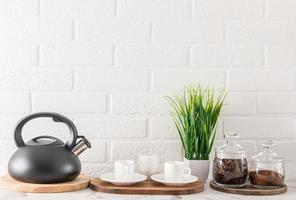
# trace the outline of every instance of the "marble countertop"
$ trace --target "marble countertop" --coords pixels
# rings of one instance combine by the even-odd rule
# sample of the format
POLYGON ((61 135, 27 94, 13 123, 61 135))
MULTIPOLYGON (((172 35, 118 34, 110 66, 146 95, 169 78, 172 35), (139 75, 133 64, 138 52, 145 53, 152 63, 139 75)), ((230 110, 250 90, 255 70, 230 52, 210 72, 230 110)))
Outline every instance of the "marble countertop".
POLYGON ((244 200, 245 199, 249 200, 254 199, 259 200, 263 199, 274 200, 296 200, 296 180, 286 182, 288 186, 288 192, 284 194, 279 195, 267 196, 251 196, 237 195, 219 192, 214 190, 209 187, 209 183, 206 183, 204 191, 200 193, 191 195, 183 195, 179 196, 167 195, 127 195, 109 194, 105 193, 95 192, 89 189, 85 189, 80 191, 63 193, 51 193, 47 194, 29 193, 22 193, 5 190, 0 189, 0 199, 3 200, 39 200, 46 200, 50 199, 59 200, 93 200, 97 199, 102 200, 128 200, 132 199, 143 200, 194 200, 198 199, 213 200, 219 200, 240 199, 244 200))

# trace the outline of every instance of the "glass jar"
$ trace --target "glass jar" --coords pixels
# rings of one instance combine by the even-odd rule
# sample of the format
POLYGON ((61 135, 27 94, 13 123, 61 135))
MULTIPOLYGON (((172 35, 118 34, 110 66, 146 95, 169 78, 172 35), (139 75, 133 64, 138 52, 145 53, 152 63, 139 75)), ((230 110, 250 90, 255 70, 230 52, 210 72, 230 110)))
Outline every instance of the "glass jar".
POLYGON ((239 135, 234 133, 230 133, 225 135, 226 140, 225 144, 216 148, 215 152, 215 156, 213 166, 213 179, 215 183, 221 186, 230 187, 243 187, 246 183, 248 175, 248 171, 247 156, 246 150, 239 145, 236 141, 239 135))
POLYGON ((251 158, 250 164, 249 175, 250 183, 253 187, 260 188, 275 188, 280 187, 284 185, 285 170, 284 169, 284 162, 283 158, 279 157, 273 150, 276 145, 274 144, 272 140, 267 140, 262 143, 263 151, 256 155, 251 158))

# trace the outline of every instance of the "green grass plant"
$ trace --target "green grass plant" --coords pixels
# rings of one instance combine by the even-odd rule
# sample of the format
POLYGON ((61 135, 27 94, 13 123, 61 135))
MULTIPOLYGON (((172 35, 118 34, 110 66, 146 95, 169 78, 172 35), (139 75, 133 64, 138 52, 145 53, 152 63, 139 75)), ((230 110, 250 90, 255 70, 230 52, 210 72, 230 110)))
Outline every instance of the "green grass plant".
POLYGON ((172 113, 174 120, 175 125, 179 134, 184 150, 184 155, 186 159, 191 160, 208 160, 215 138, 218 118, 224 102, 226 95, 225 91, 221 92, 217 92, 214 88, 207 87, 203 87, 200 85, 195 86, 191 85, 186 87, 183 94, 177 94, 171 97, 166 97, 172 109, 172 113))

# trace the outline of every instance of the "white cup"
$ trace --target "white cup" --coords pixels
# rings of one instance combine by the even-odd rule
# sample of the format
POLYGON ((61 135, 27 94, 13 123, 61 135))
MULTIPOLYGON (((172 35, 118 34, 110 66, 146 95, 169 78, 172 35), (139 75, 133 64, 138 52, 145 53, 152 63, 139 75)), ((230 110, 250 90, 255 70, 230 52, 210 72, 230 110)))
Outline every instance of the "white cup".
POLYGON ((145 154, 143 155, 138 155, 137 164, 137 171, 142 174, 146 175, 149 180, 150 176, 159 172, 159 158, 157 154, 145 154))
POLYGON ((184 162, 178 161, 166 161, 164 165, 164 177, 166 181, 181 181, 190 176, 191 174, 191 170, 190 168, 185 166, 184 162))
POLYGON ((135 170, 135 162, 131 160, 117 160, 119 161, 115 161, 114 165, 114 169, 115 179, 118 180, 128 180, 132 178, 130 177, 134 174, 135 170))

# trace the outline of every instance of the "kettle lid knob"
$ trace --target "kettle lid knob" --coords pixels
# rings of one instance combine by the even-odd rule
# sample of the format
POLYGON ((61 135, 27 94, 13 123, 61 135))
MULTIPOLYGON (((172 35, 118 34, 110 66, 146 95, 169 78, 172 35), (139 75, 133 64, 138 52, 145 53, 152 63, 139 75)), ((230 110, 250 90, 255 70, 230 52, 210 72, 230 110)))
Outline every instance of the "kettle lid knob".
POLYGON ((64 145, 64 142, 61 140, 55 137, 51 136, 46 136, 46 135, 44 136, 39 136, 32 139, 26 143, 27 145, 36 146, 60 146, 64 145))

